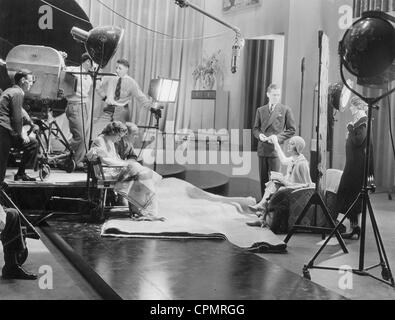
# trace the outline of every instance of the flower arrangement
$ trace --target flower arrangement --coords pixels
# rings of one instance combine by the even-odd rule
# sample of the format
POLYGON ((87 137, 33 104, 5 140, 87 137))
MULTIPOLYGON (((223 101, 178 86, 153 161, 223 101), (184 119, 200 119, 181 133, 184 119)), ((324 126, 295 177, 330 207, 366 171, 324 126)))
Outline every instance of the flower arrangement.
POLYGON ((195 88, 199 80, 199 86, 206 90, 212 90, 217 83, 217 88, 222 88, 223 84, 224 72, 224 56, 221 50, 217 51, 207 58, 207 56, 203 57, 203 61, 195 68, 192 74, 194 81, 195 88))

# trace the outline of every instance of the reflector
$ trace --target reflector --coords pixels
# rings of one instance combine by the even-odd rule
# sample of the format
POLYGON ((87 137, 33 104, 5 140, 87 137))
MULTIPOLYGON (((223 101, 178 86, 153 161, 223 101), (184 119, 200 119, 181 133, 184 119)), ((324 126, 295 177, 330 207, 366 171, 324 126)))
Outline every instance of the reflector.
MULTIPOLYGON (((349 30, 347 30, 339 46, 339 52, 341 60, 347 70, 352 74, 362 80, 363 84, 380 84, 377 79, 372 79, 391 71, 395 56, 395 30, 391 23, 383 17, 374 12, 371 16, 366 16, 355 22, 349 30)), ((382 83, 388 82, 394 79, 386 77, 380 77, 382 83)))
POLYGON ((74 26, 71 31, 73 38, 77 41, 84 43, 86 50, 94 62, 99 65, 100 68, 104 68, 106 66, 117 50, 123 36, 124 30, 120 28, 112 26, 105 26, 101 27, 97 27, 88 32, 74 26))

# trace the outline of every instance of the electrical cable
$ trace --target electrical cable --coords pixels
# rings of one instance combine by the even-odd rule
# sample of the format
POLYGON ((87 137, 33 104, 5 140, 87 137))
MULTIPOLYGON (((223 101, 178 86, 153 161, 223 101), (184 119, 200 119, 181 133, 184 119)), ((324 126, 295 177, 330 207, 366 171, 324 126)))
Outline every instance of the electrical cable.
MULTIPOLYGON (((387 96, 387 101, 389 117, 389 133, 391 141, 393 153, 393 154, 395 160, 395 146, 393 134, 392 121, 392 116, 391 103, 390 98, 391 97, 387 96)), ((391 89, 390 85, 388 83, 388 91, 392 90, 391 89)))
MULTIPOLYGON (((161 41, 165 40, 174 41, 186 41, 201 40, 219 37, 231 31, 229 30, 214 34, 205 36, 188 38, 178 38, 161 32, 144 26, 124 16, 105 4, 99 0, 95 0, 114 14, 120 17, 126 21, 146 30, 169 38, 171 39, 155 39, 161 41)), ((72 14, 44 0, 40 0, 40 1, 57 10, 65 14, 75 18, 82 21, 90 24, 90 21, 86 20, 82 18, 72 14)))
POLYGON ((87 20, 70 13, 44 0, 40 0, 40 1, 53 8, 65 14, 82 21, 87 23, 90 24, 91 24, 90 21, 87 20))
MULTIPOLYGON (((196 40, 201 40, 205 39, 218 37, 223 35, 229 32, 229 30, 215 34, 207 36, 198 37, 190 38, 178 38, 168 34, 152 29, 151 29, 136 22, 130 19, 116 11, 112 8, 107 5, 100 0, 95 0, 114 14, 120 17, 126 21, 135 25, 147 31, 161 35, 172 39, 169 40, 187 41, 196 40)), ((163 39, 159 39, 157 40, 161 40, 163 39)))

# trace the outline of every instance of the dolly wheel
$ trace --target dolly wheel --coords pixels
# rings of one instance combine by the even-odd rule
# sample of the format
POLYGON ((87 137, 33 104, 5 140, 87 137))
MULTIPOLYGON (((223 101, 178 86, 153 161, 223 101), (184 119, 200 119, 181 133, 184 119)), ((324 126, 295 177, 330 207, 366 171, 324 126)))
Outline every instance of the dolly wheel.
POLYGON ((64 167, 66 172, 68 173, 72 173, 75 169, 76 168, 76 164, 74 160, 70 158, 67 158, 64 163, 64 167))
POLYGON ((311 275, 308 269, 306 268, 308 267, 304 267, 303 270, 303 277, 306 279, 311 280, 311 275))
POLYGON ((383 268, 382 266, 382 271, 381 273, 382 277, 385 281, 389 281, 391 279, 391 275, 389 270, 388 268, 384 266, 383 268))

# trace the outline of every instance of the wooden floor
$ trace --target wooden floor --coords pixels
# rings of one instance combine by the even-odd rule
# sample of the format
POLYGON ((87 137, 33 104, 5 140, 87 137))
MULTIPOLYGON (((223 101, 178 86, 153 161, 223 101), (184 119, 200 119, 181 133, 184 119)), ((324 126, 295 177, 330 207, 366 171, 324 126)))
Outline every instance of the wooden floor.
MULTIPOLYGON (((353 275, 352 288, 344 289, 339 285, 342 274, 335 271, 311 270, 312 282, 301 277, 303 265, 309 261, 319 247, 320 236, 301 234, 296 235, 289 241, 287 254, 254 254, 246 252, 225 241, 192 240, 172 241, 145 239, 113 239, 100 237, 100 225, 79 221, 61 220, 57 219, 48 221, 52 227, 86 263, 95 272, 124 299, 195 299, 199 300, 208 299, 231 300, 238 299, 341 299, 345 297, 352 299, 395 299, 395 289, 370 278, 353 275)), ((41 241, 33 241, 28 244, 32 249, 26 267, 37 272, 43 264, 52 266, 56 275, 54 283, 55 291, 47 291, 40 289, 36 282, 1 281, 0 299, 99 299, 103 297, 80 274, 44 234, 41 241)), ((392 268, 395 268, 395 201, 389 201, 386 194, 376 194, 371 197, 376 216, 392 268)), ((356 267, 358 262, 359 242, 348 240, 347 244, 350 254, 342 255, 339 246, 329 246, 316 262, 323 265, 356 267)), ((377 263, 377 252, 373 236, 368 228, 366 247, 366 265, 377 263)), ((380 276, 380 268, 375 273, 380 276)))
MULTIPOLYGON (((386 299, 395 300, 395 289, 372 278, 353 275, 352 280, 352 288, 348 289, 342 289, 340 285, 342 274, 336 271, 331 271, 312 269, 311 273, 312 281, 344 296, 350 299, 386 299)), ((297 274, 301 275, 303 266, 309 262, 320 247, 321 237, 316 235, 297 234, 291 238, 288 244, 288 255, 280 255, 266 254, 261 256, 268 260, 297 274)), ((389 201, 386 193, 379 193, 371 196, 371 200, 375 215, 388 257, 393 274, 395 274, 395 200, 389 201)), ((339 246, 328 246, 316 261, 316 265, 330 266, 334 267, 347 266, 357 268, 359 259, 359 241, 353 240, 346 240, 346 244, 350 253, 345 255, 341 251, 339 246)), ((376 244, 372 231, 369 218, 366 236, 366 250, 365 254, 366 266, 376 265, 379 261, 376 244)), ((381 278, 381 268, 373 269, 372 273, 381 278)))
POLYGON ((222 300, 283 300, 294 299, 301 300, 344 299, 341 295, 334 293, 266 260, 222 240, 166 240, 115 238, 100 238, 100 225, 78 222, 66 222, 57 220, 48 222, 52 227, 117 294, 123 299, 142 300, 205 300, 209 299, 222 300))

